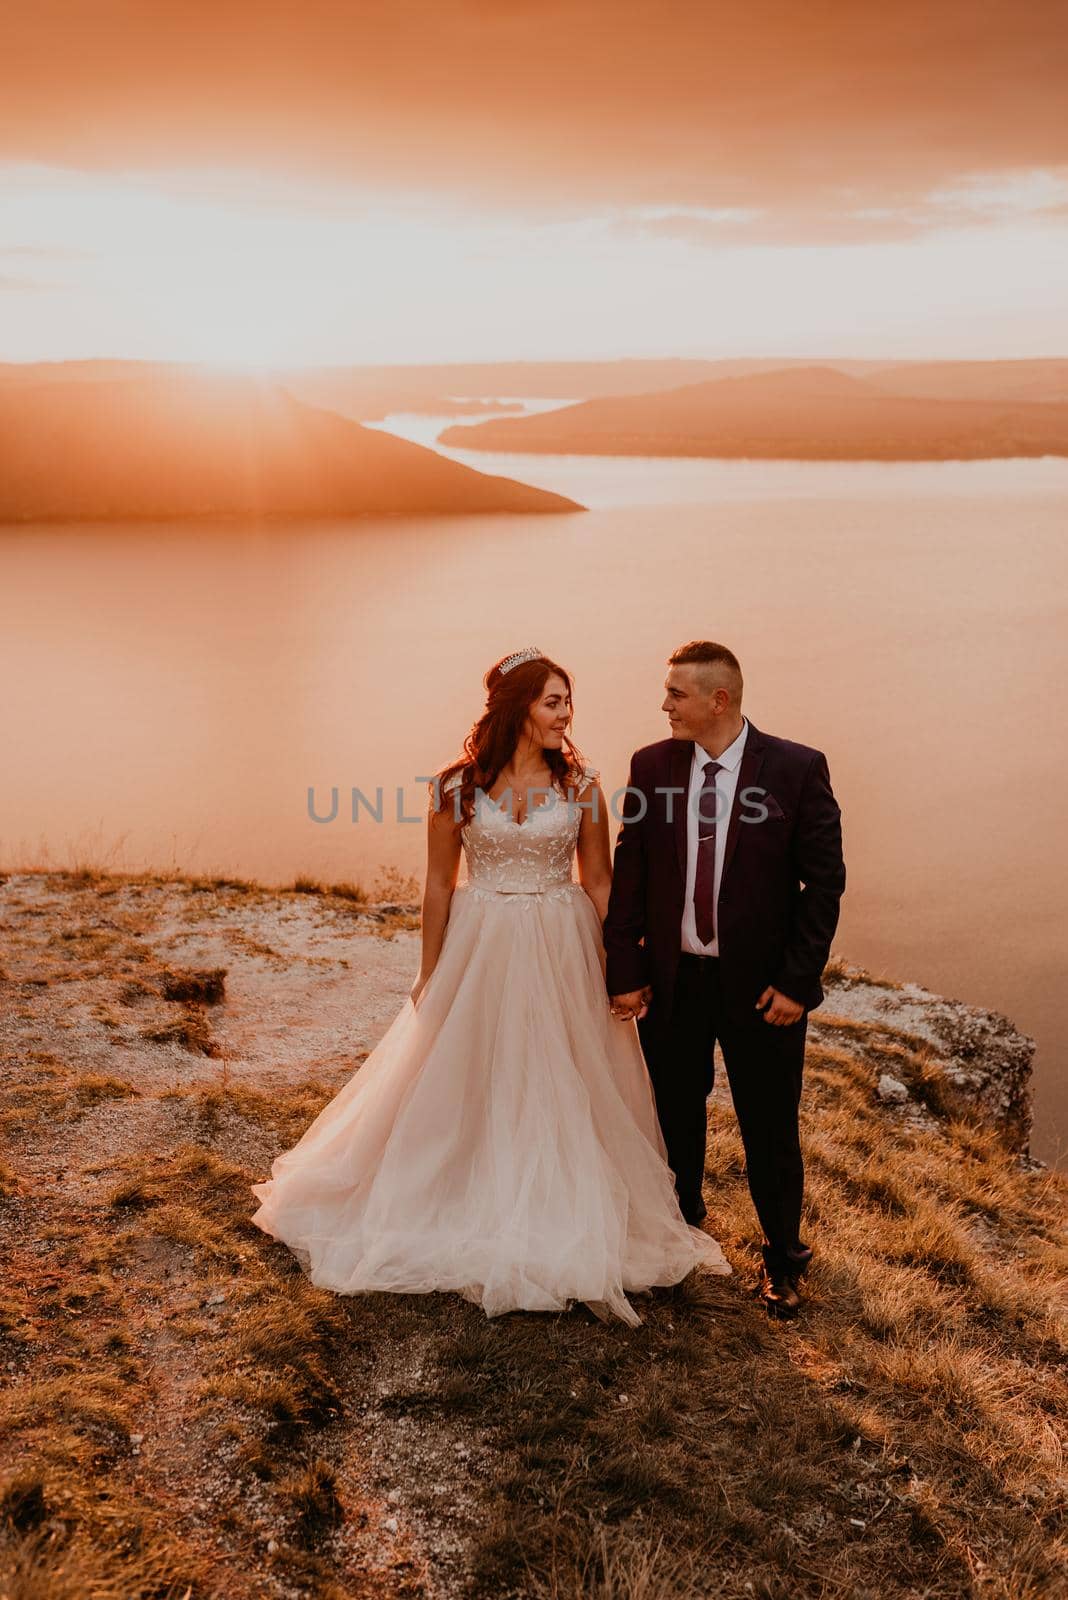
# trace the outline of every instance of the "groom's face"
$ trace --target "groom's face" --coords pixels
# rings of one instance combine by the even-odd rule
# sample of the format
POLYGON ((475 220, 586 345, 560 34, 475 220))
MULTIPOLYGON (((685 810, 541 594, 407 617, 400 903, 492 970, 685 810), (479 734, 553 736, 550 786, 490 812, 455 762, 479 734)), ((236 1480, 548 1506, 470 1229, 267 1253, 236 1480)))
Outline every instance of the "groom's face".
POLYGON ((714 691, 711 696, 702 690, 696 663, 670 666, 664 685, 665 693, 662 708, 668 716, 672 736, 681 740, 699 740, 715 722, 714 691))

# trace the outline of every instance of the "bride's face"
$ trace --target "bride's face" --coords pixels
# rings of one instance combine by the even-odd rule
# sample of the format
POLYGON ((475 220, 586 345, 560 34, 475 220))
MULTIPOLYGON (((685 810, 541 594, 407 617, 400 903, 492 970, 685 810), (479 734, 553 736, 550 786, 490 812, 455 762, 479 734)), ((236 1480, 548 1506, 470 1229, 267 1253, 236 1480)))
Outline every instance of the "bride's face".
POLYGON ((529 708, 525 732, 528 739, 544 748, 560 749, 572 715, 571 698, 564 680, 559 675, 550 675, 545 684, 539 699, 529 708))

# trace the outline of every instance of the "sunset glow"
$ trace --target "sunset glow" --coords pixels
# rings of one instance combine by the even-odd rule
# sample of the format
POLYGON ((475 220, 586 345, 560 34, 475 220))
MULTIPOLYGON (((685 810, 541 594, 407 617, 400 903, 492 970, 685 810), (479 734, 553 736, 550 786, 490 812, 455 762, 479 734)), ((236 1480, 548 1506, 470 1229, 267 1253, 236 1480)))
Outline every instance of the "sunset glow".
POLYGON ((12 163, 0 169, 0 360, 62 359, 106 355, 205 362, 248 371, 307 364, 651 355, 1028 356, 1068 350, 1068 319, 1062 287, 1068 276, 1067 180, 1047 172, 969 183, 896 214, 865 207, 839 218, 836 238, 807 237, 802 217, 789 227, 760 208, 648 206, 475 213, 439 196, 382 192, 238 171, 105 174, 12 163))
POLYGON ((697 1600, 1042 1600, 1068 1567, 1063 1521, 1068 1151, 1065 959, 1068 601, 1068 8, 1057 0, 29 0, 7 7, 0 58, 0 954, 0 1229, 8 1269, 0 1286, 0 1600, 697 1600), (995 833, 977 791, 1004 734, 1020 757, 1018 811, 995 833))

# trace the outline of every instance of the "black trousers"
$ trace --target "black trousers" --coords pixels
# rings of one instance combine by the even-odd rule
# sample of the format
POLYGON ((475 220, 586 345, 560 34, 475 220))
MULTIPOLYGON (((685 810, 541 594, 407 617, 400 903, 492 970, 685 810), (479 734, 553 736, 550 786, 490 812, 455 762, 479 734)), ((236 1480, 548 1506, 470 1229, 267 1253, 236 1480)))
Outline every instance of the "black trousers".
POLYGON ((798 1125, 808 1012, 792 1025, 772 1025, 754 1008, 749 1017, 723 1003, 719 959, 681 953, 671 1016, 665 1024, 654 1003, 637 1025, 655 1095, 658 1114, 682 1209, 692 1214, 701 1198, 706 1148, 706 1099, 714 1085, 714 1045, 720 1043, 745 1154, 748 1186, 763 1233, 762 1254, 769 1273, 804 1270, 813 1251, 799 1239, 804 1173, 798 1125))

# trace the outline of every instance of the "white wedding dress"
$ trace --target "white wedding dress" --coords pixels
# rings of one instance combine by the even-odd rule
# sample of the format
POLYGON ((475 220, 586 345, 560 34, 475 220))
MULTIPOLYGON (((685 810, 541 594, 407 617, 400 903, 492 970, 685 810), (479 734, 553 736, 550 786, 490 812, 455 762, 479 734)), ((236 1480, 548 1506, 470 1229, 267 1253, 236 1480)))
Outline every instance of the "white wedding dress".
MULTIPOLYGON (((698 1264, 718 1275, 732 1270, 715 1238, 686 1222, 680 1211, 635 1023, 614 1019, 608 1006, 600 922, 593 903, 571 874, 582 811, 561 796, 532 808, 522 824, 487 800, 461 832, 468 877, 455 888, 439 960, 415 1005, 409 998, 372 1053, 253 1192, 262 1203, 251 1220, 291 1249, 314 1284, 341 1293, 455 1291, 493 1316, 515 1310, 562 1311, 577 1299, 601 1317, 641 1325, 626 1292, 677 1283, 698 1264)), ((587 766, 578 799, 598 773, 587 766)))

